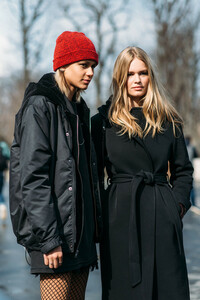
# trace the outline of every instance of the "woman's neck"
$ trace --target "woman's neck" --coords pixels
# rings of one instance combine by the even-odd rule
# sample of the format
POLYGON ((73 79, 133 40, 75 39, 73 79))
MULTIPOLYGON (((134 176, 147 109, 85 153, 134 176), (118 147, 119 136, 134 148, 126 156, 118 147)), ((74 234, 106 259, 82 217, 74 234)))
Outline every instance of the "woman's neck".
POLYGON ((137 107, 142 107, 143 105, 143 101, 140 100, 142 99, 132 99, 130 98, 129 100, 130 104, 130 108, 137 107))
POLYGON ((68 90, 67 96, 70 101, 72 101, 73 98, 75 94, 75 88, 72 92, 72 90, 68 90))

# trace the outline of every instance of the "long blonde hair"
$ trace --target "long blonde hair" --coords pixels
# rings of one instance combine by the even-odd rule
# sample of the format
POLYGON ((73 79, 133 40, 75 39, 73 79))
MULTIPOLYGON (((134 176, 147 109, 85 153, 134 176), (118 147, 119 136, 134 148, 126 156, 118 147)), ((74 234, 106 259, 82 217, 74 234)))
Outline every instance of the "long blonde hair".
MULTIPOLYGON (((55 80, 58 86, 62 93, 66 95, 68 98, 69 92, 69 87, 64 75, 64 74, 66 67, 62 67, 58 69, 57 69, 54 76, 55 78, 55 80)), ((76 102, 80 102, 80 96, 81 92, 78 88, 75 94, 75 96, 76 102)))
POLYGON ((137 135, 142 137, 148 134, 152 129, 152 136, 154 137, 156 133, 160 133, 164 130, 162 126, 164 121, 167 120, 172 123, 174 133, 175 135, 175 129, 180 124, 182 124, 182 120, 178 113, 170 103, 163 87, 156 77, 151 61, 145 51, 138 47, 128 47, 119 54, 116 60, 113 71, 112 84, 113 95, 111 105, 109 111, 109 116, 110 122, 115 124, 121 127, 119 133, 122 134, 128 133, 129 138, 137 135), (148 70, 149 82, 146 94, 142 100, 143 104, 143 111, 146 121, 144 132, 137 122, 137 119, 130 114, 130 104, 127 92, 127 83, 129 67, 134 58, 136 58, 144 62, 148 70))

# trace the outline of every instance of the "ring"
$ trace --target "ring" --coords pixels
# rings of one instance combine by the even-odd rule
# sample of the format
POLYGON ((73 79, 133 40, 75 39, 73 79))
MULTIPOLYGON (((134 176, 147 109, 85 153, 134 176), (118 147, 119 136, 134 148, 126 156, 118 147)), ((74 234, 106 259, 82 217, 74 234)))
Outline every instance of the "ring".
POLYGON ((50 263, 50 265, 53 265, 53 263, 50 263))

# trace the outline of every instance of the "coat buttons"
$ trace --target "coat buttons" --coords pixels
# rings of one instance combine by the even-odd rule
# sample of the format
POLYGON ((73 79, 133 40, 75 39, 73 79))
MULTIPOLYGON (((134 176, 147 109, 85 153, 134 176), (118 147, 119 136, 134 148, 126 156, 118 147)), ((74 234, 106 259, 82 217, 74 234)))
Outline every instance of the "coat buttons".
POLYGON ((69 187, 68 190, 71 191, 72 191, 72 187, 69 187))

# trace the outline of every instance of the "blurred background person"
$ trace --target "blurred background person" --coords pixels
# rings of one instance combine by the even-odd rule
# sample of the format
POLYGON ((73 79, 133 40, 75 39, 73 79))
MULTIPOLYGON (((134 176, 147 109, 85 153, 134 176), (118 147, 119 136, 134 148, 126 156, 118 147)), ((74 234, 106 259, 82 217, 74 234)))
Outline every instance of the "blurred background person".
MULTIPOLYGON (((185 140, 187 148, 189 158, 192 164, 193 164, 193 160, 199 156, 195 146, 194 146, 192 142, 191 135, 190 137, 189 135, 185 137, 185 140)), ((193 206, 196 206, 195 195, 195 183, 193 180, 193 187, 191 191, 190 198, 191 202, 193 206)))
POLYGON ((0 218, 1 220, 5 220, 7 216, 7 209, 3 193, 4 182, 6 175, 5 171, 8 170, 8 163, 10 156, 10 151, 8 146, 6 142, 2 140, 1 142, 0 140, 0 218))

